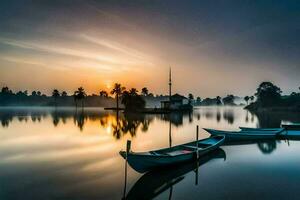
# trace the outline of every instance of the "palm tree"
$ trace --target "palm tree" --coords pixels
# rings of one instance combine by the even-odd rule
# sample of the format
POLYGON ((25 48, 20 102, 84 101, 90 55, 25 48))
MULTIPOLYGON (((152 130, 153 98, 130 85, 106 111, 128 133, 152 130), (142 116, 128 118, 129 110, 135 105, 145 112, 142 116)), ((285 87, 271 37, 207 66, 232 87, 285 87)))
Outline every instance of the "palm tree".
POLYGON ((74 93, 77 98, 77 100, 81 100, 82 106, 83 109, 84 105, 84 98, 87 96, 85 92, 83 87, 79 87, 77 91, 74 92, 76 93, 74 93))
POLYGON ((197 104, 200 104, 201 102, 201 97, 198 96, 196 99, 197 104))
POLYGON ((189 104, 193 104, 192 103, 194 99, 194 98, 193 94, 189 93, 191 94, 188 94, 189 104))
POLYGON ((117 110, 119 110, 119 96, 122 95, 123 91, 125 91, 125 87, 122 87, 121 84, 117 83, 115 83, 114 87, 111 92, 112 95, 115 95, 117 110))
POLYGON ((132 88, 129 90, 129 94, 132 96, 137 96, 138 94, 138 90, 136 88, 132 88))
POLYGON ((77 111, 77 105, 78 107, 77 102, 78 98, 76 92, 76 90, 73 95, 74 100, 76 108, 77 111))
POLYGON ((244 99, 246 102, 248 106, 248 102, 250 98, 249 96, 245 96, 244 99))
POLYGON ((52 97, 53 97, 55 102, 55 106, 57 106, 57 99, 60 95, 59 91, 56 89, 54 89, 52 93, 52 97))
POLYGON ((37 92, 36 91, 32 91, 31 96, 37 96, 37 92))
POLYGON ((99 94, 100 96, 101 97, 108 97, 108 93, 106 91, 102 90, 102 92, 101 90, 99 94))
POLYGON ((125 108, 125 112, 131 111, 135 111, 144 109, 144 108, 146 104, 145 100, 143 99, 141 95, 139 95, 137 90, 136 88, 132 88, 128 91, 124 91, 122 94, 121 102, 124 106, 125 108))
POLYGON ((219 97, 218 95, 216 98, 217 103, 216 101, 217 105, 221 105, 222 104, 221 99, 220 95, 219 97))
POLYGON ((147 88, 148 87, 144 87, 143 89, 142 87, 141 94, 144 96, 148 96, 149 92, 147 88))
POLYGON ((66 97, 67 96, 67 92, 65 91, 64 90, 61 94, 62 97, 66 97))

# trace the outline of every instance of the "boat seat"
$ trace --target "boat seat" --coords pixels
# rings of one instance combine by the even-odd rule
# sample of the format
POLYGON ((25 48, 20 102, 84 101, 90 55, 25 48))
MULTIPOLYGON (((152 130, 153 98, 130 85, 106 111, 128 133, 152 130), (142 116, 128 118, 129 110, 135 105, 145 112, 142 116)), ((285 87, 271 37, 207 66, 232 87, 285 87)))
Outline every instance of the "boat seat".
POLYGON ((172 156, 176 156, 178 155, 191 153, 194 151, 186 150, 177 150, 175 151, 174 151, 166 153, 166 154, 172 156))
POLYGON ((154 151, 151 151, 150 154, 153 155, 163 155, 154 151))
MULTIPOLYGON (((183 145, 183 147, 191 149, 196 150, 198 148, 196 146, 183 145)), ((198 147, 199 150, 200 148, 201 150, 201 147, 198 147)))

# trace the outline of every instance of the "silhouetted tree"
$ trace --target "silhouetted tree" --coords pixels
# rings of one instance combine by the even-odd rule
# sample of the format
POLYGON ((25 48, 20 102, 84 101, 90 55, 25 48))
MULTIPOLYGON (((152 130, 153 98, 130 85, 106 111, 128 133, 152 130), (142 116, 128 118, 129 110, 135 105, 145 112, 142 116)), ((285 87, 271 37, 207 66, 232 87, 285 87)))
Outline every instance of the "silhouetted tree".
POLYGON ((13 94, 12 90, 11 90, 6 86, 1 89, 1 93, 5 95, 6 94, 13 94))
POLYGON ((62 97, 67 97, 67 92, 65 91, 64 90, 61 94, 62 97))
POLYGON ((77 111, 78 103, 78 98, 76 92, 76 90, 73 95, 74 102, 75 102, 76 109, 77 111))
POLYGON ((148 96, 150 97, 154 97, 154 94, 153 93, 149 93, 148 96))
POLYGON ((254 101, 254 96, 250 96, 251 103, 252 102, 254 101))
POLYGON ((224 105, 235 105, 234 100, 234 95, 227 95, 227 96, 223 98, 223 101, 224 105))
POLYGON ((194 99, 194 98, 193 94, 189 93, 188 96, 189 104, 192 104, 194 99))
POLYGON ((216 103, 217 105, 221 105, 222 104, 221 99, 221 98, 222 97, 218 96, 216 98, 216 103))
POLYGON ((144 96, 148 96, 149 92, 147 88, 145 86, 143 89, 142 87, 141 94, 144 96))
POLYGON ((249 96, 245 96, 244 99, 246 102, 248 106, 248 102, 250 98, 249 96))
POLYGON ((117 110, 119 110, 119 98, 122 94, 124 90, 125 92, 125 87, 122 87, 121 84, 117 83, 115 83, 114 87, 111 92, 112 95, 115 95, 117 110))
POLYGON ((59 91, 56 89, 54 89, 52 93, 52 97, 53 97, 55 102, 55 106, 57 106, 57 99, 60 95, 59 91))
POLYGON ((259 102, 261 106, 265 107, 274 105, 280 101, 281 97, 281 93, 282 93, 281 89, 272 83, 270 82, 262 82, 257 89, 255 96, 257 97, 257 101, 259 102))
POLYGON ((133 96, 137 96, 138 94, 138 90, 135 88, 131 88, 129 91, 130 95, 133 96))
POLYGON ((36 91, 32 91, 31 96, 37 96, 37 92, 36 91))
POLYGON ((201 98, 199 97, 196 98, 196 103, 199 104, 201 103, 201 98))
POLYGON ((140 110, 144 108, 146 104, 145 100, 137 93, 138 91, 134 88, 133 88, 128 91, 124 91, 122 95, 122 105, 123 103, 125 107, 125 111, 136 111, 140 110))
POLYGON ((77 91, 74 92, 76 93, 74 93, 76 97, 76 99, 81 101, 81 105, 83 109, 84 105, 84 100, 87 95, 86 94, 83 87, 79 87, 77 91))
POLYGON ((102 90, 102 92, 101 90, 99 94, 100 96, 101 97, 108 97, 108 93, 106 91, 102 90))

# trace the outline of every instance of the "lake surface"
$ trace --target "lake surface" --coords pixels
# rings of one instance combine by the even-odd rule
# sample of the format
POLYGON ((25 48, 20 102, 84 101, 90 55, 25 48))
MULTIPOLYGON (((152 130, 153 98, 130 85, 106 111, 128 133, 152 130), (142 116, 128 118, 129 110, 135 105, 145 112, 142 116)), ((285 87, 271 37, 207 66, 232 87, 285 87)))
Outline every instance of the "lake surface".
MULTIPOLYGON (((8 200, 23 199, 121 199, 125 197, 129 199, 274 199, 299 199, 300 191, 300 141, 271 141, 243 145, 225 146, 213 154, 201 159, 199 163, 189 163, 152 173, 140 174, 135 171, 129 166, 125 169, 125 162, 119 154, 120 149, 124 151, 127 139, 132 140, 132 151, 152 150, 195 140, 196 124, 201 127, 231 130, 238 130, 238 126, 257 127, 279 127, 281 122, 300 122, 300 115, 295 113, 266 113, 258 115, 251 114, 240 107, 200 107, 194 109, 193 113, 187 114, 155 115, 127 115, 106 111, 100 108, 87 108, 83 111, 70 108, 0 108, 0 199, 8 200)), ((210 137, 204 130, 200 130, 200 138, 210 137)))

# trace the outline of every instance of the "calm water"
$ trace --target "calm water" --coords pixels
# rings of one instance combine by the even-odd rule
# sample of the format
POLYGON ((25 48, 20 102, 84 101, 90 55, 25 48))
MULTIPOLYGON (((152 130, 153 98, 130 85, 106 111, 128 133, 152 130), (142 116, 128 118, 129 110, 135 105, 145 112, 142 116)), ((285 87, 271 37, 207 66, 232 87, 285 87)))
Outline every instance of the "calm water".
MULTIPOLYGON (((69 108, 55 110, 50 108, 4 108, 0 109, 0 199, 96 199, 121 199, 125 196, 129 199, 153 198, 158 199, 299 199, 300 191, 300 141, 272 141, 244 145, 224 146, 220 151, 201 159, 198 168, 196 163, 190 163, 164 170, 140 175, 128 166, 125 174, 125 162, 117 152, 125 148, 126 140, 132 139, 132 150, 137 151, 150 150, 188 142, 194 140, 196 126, 232 130, 237 130, 239 126, 258 127, 279 127, 281 122, 300 122, 300 115, 293 113, 270 113, 257 116, 247 112, 239 107, 202 107, 195 109, 192 114, 178 115, 125 115, 121 114, 117 117, 115 113, 97 109, 74 110, 69 108)), ((201 129, 200 136, 204 138, 210 136, 201 129)))

